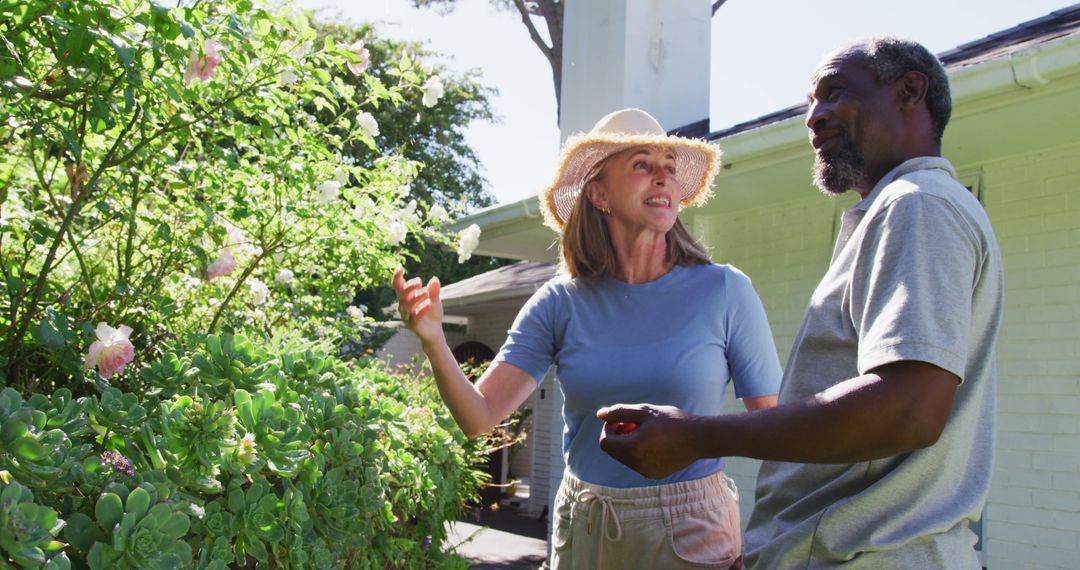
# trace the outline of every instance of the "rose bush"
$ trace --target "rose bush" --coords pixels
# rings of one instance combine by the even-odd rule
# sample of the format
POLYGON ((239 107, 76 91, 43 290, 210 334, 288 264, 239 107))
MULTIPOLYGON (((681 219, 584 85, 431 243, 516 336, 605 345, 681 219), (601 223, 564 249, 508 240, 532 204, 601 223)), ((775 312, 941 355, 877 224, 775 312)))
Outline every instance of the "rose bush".
MULTIPOLYGON (((389 374, 376 362, 340 360, 337 343, 371 321, 353 294, 381 283, 404 260, 406 236, 452 246, 455 238, 435 231, 447 210, 417 201, 410 188, 425 165, 405 157, 399 146, 380 144, 379 120, 399 104, 426 110, 450 95, 442 80, 406 52, 390 63, 392 74, 371 75, 372 58, 364 42, 341 42, 318 35, 305 13, 238 0, 155 2, 140 0, 30 1, 0 3, 0 269, 0 388, 0 461, 0 526, 16 532, 0 542, 0 565, 109 568, 335 567, 388 568, 454 566, 456 560, 441 553, 445 523, 476 490, 481 476, 471 469, 479 445, 464 439, 426 382, 389 374)), ((470 256, 477 237, 469 233, 457 247, 462 258, 470 256)))

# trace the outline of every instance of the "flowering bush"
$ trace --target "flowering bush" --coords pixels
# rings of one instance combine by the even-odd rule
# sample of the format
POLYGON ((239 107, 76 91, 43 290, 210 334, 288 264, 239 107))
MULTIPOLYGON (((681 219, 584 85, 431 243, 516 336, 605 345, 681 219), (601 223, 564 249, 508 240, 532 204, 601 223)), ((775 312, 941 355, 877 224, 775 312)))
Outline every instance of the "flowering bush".
POLYGON ((248 326, 272 334, 276 327, 298 327, 310 334, 348 334, 359 324, 345 314, 353 291, 381 283, 403 259, 400 245, 408 234, 447 243, 408 193, 422 166, 379 144, 379 126, 372 111, 408 100, 431 102, 442 96, 443 84, 406 53, 397 62, 392 84, 368 74, 368 52, 362 43, 319 42, 305 15, 258 8, 247 1, 183 2, 173 9, 157 3, 92 1, 60 4, 39 0, 2 7, 6 54, 0 55, 0 94, 3 98, 0 216, 0 301, 6 310, 0 311, 0 381, 16 387, 79 385, 83 377, 72 357, 96 368, 101 379, 180 334, 197 335, 248 326), (127 339, 137 350, 119 353, 100 337, 106 360, 85 351, 99 322, 130 328, 127 339))
POLYGON ((115 568, 215 567, 424 567, 449 563, 440 552, 444 523, 476 489, 472 450, 427 387, 383 372, 373 363, 339 361, 334 341, 363 327, 371 319, 352 293, 380 283, 403 261, 406 236, 453 245, 433 228, 449 214, 418 201, 410 189, 425 165, 404 157, 398 144, 382 144, 379 123, 398 104, 428 109, 450 95, 440 78, 403 52, 386 75, 374 76, 368 46, 319 37, 304 14, 239 0, 152 2, 141 0, 31 1, 0 3, 0 178, 0 388, 0 450, 0 527, 19 531, 0 540, 0 565, 115 568))

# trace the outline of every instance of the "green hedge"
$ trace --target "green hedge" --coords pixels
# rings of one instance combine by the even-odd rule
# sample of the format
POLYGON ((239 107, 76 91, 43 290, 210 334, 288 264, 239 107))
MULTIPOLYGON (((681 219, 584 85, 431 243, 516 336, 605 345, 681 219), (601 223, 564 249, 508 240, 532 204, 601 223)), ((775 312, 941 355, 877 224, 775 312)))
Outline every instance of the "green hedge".
POLYGON ((460 560, 443 552, 444 523, 459 515, 462 504, 475 496, 483 476, 469 467, 477 462, 480 443, 467 440, 454 424, 428 381, 392 374, 377 363, 344 363, 315 343, 299 340, 256 343, 239 334, 208 337, 205 348, 184 355, 168 353, 138 373, 141 390, 133 393, 103 386, 99 394, 75 399, 67 388, 25 399, 9 387, 0 394, 0 567, 100 568, 423 568, 464 567, 460 560))

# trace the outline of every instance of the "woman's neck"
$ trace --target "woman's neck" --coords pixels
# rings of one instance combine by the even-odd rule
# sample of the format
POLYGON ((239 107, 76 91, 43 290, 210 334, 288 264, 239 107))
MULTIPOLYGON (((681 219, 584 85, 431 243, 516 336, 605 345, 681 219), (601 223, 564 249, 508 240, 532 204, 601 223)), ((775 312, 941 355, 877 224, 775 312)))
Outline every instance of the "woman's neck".
POLYGON ((648 233, 631 238, 618 239, 613 234, 612 242, 618 266, 615 277, 621 281, 630 284, 637 284, 651 282, 670 272, 674 264, 667 256, 667 243, 664 235, 648 233))

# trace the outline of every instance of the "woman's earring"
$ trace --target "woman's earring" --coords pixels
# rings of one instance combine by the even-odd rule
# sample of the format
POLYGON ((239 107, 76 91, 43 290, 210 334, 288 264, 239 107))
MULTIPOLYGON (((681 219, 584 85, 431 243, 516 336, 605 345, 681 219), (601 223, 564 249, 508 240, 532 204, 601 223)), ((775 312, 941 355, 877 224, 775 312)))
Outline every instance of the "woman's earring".
POLYGON ((611 213, 611 211, 609 207, 603 207, 605 208, 600 208, 600 211, 605 215, 610 215, 611 213))

